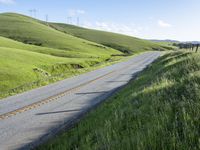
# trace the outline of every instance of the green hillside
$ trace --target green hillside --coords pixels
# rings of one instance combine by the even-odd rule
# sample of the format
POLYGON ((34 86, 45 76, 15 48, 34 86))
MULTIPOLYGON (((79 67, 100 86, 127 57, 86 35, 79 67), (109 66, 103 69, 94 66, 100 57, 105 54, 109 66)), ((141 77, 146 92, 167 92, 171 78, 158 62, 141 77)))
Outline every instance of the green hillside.
POLYGON ((22 15, 11 13, 0 14, 0 98, 22 92, 39 86, 44 85, 78 74, 97 68, 95 66, 100 64, 104 65, 109 60, 111 61, 116 59, 113 55, 118 55, 122 53, 119 51, 99 44, 65 34, 43 24, 39 21, 22 15))
POLYGON ((7 48, 3 47, 0 47, 0 82, 1 82, 0 86, 0 90, 1 92, 18 86, 21 85, 41 79, 43 77, 52 75, 42 68, 44 68, 52 66, 55 64, 63 63, 70 63, 70 60, 65 58, 58 58, 56 57, 43 54, 40 54, 32 52, 16 49, 7 48))
POLYGON ((120 55, 131 52, 141 52, 147 50, 161 50, 163 47, 154 43, 127 36, 112 33, 97 31, 65 25, 57 24, 46 24, 43 22, 23 15, 12 13, 4 13, 0 15, 0 98, 22 92, 39 86, 44 85, 78 74, 94 69, 98 66, 99 67, 119 59, 120 55))
POLYGON ((0 36, 0 47, 3 47, 12 48, 24 50, 31 51, 39 53, 47 54, 60 57, 75 58, 87 58, 94 57, 92 58, 98 57, 94 54, 84 53, 80 52, 70 51, 63 50, 51 48, 38 46, 27 44, 26 44, 3 37, 0 36))
POLYGON ((143 40, 129 36, 113 33, 95 30, 89 29, 84 28, 71 25, 54 23, 50 23, 50 25, 51 27, 68 34, 85 39, 91 41, 111 47, 115 49, 117 49, 125 53, 130 53, 138 51, 155 50, 162 50, 171 49, 172 47, 160 44, 145 40, 143 40))
POLYGON ((89 41, 85 40, 66 34, 63 33, 43 24, 39 21, 26 16, 21 15, 12 13, 2 13, 4 14, 0 14, 0 36, 6 37, 12 39, 28 44, 36 45, 39 46, 52 48, 59 49, 67 51, 72 51, 78 53, 83 53, 93 55, 105 56, 109 56, 113 54, 120 54, 118 51, 89 41))
MULTIPOLYGON (((60 80, 83 72, 88 71, 91 69, 95 69, 95 65, 105 61, 100 58, 69 58, 52 56, 47 54, 43 54, 27 50, 14 48, 2 47, 0 46, 0 94, 0 98, 10 95, 16 94, 27 90, 60 80)), ((0 45, 2 44, 2 41, 0 37, 0 45)), ((9 47, 14 46, 12 42, 9 47)), ((18 47, 19 45, 15 46, 18 47)))

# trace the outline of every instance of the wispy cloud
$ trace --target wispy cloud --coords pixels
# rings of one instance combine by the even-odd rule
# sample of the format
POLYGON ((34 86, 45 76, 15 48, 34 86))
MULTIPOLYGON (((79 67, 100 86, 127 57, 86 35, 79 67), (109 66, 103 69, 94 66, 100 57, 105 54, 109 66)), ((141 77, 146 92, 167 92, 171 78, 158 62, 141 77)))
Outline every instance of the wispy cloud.
POLYGON ((158 20, 158 25, 163 28, 168 28, 173 26, 171 24, 166 22, 162 20, 158 20))
POLYGON ((133 24, 121 24, 110 22, 100 22, 98 21, 93 23, 91 22, 86 21, 83 23, 83 27, 95 29, 100 30, 111 32, 119 33, 132 36, 135 36, 142 32, 142 31, 148 29, 146 28, 142 28, 144 27, 137 26, 133 24))
POLYGON ((16 2, 13 0, 0 0, 0 4, 8 4, 6 5, 10 4, 14 4, 16 2))
POLYGON ((86 12, 84 10, 76 9, 72 9, 68 10, 68 15, 72 17, 74 16, 81 15, 85 14, 86 12))

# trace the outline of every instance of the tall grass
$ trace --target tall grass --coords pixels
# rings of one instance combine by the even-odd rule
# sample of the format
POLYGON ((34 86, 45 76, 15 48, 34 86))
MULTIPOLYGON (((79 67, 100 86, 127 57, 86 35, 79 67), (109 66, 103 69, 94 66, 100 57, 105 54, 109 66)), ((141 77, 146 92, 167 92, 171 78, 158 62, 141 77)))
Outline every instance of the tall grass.
POLYGON ((131 82, 122 90, 113 96, 98 108, 90 113, 77 125, 69 131, 58 136, 47 143, 39 147, 38 150, 51 150, 55 149, 60 150, 68 150, 72 149, 81 150, 92 150, 96 149, 101 150, 105 149, 122 150, 131 150, 135 149, 139 150, 148 149, 169 150, 173 149, 188 150, 190 149, 195 150, 200 149, 200 54, 189 53, 185 52, 174 52, 163 56, 145 71, 136 80, 131 82))

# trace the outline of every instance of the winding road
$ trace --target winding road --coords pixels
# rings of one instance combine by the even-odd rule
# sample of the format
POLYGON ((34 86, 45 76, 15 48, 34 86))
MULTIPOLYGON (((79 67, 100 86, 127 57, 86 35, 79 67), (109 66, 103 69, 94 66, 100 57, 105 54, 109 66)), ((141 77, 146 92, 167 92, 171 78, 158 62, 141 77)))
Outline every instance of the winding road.
POLYGON ((161 52, 147 52, 136 56, 124 62, 119 63, 71 78, 52 84, 17 95, 0 100, 0 150, 27 149, 31 149, 57 133, 62 129, 70 126, 75 123, 88 111, 111 95, 120 88, 127 84, 137 73, 141 71, 161 55, 161 52))

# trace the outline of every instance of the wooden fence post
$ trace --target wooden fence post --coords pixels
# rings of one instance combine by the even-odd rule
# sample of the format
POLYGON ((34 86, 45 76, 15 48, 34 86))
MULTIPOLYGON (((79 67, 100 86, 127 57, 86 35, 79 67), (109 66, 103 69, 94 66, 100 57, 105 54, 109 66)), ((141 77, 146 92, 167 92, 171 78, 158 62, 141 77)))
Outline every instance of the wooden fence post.
POLYGON ((198 51, 199 45, 198 43, 196 47, 196 53, 198 51))

